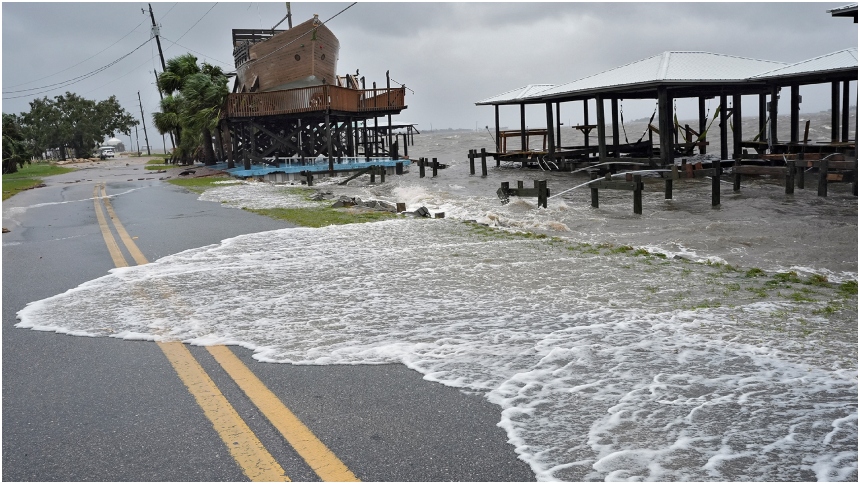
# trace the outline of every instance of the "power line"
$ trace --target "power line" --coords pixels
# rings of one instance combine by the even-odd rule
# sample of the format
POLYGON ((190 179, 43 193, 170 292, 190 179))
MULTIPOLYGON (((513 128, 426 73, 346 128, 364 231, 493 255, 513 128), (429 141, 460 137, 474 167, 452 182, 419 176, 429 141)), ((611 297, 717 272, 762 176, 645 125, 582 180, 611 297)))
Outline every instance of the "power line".
MULTIPOLYGON (((176 40, 180 40, 189 32, 218 4, 217 1, 209 10, 205 13, 184 33, 176 40)), ((170 47, 174 46, 172 45, 166 49, 164 50, 168 50, 170 47)), ((176 45, 175 42, 174 45, 176 45)))
MULTIPOLYGON (((143 22, 142 22, 122 37, 104 49, 78 63, 67 68, 50 75, 41 78, 11 86, 6 86, 12 88, 40 81, 54 76, 69 70, 80 65, 89 60, 93 58, 112 47, 137 30, 137 28, 141 26, 143 22)), ((16 92, 14 91, 6 91, 9 92, 16 92)))
POLYGON ((14 99, 31 96, 37 96, 41 94, 59 89, 76 83, 93 76, 111 67, 138 50, 152 40, 152 38, 150 38, 128 53, 108 64, 86 74, 61 82, 35 88, 13 91, 7 91, 7 93, 14 93, 46 89, 46 90, 35 93, 31 93, 17 96, 3 97, 3 99, 14 99))
POLYGON ((123 78, 136 71, 146 64, 154 60, 157 55, 153 53, 150 58, 146 60, 141 64, 140 64, 124 74, 104 84, 85 93, 83 95, 89 94, 123 78))
POLYGON ((159 18, 159 21, 163 20, 178 4, 178 2, 176 2, 168 11, 159 18))
POLYGON ((171 40, 162 35, 161 37, 165 40, 172 43, 172 45, 175 45, 179 47, 195 53, 201 56, 219 63, 229 67, 235 67, 231 64, 227 63, 209 56, 177 43, 177 42, 171 40))

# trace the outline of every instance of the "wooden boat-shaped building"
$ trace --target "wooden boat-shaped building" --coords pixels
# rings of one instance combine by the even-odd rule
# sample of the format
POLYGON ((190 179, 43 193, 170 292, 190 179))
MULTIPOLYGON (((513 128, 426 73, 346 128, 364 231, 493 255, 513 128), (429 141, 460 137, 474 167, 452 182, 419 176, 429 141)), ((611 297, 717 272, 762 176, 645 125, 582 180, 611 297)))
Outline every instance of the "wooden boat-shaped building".
POLYGON ((338 76, 336 71, 340 44, 332 32, 315 16, 311 19, 287 30, 263 29, 232 29, 232 36, 236 76, 232 92, 228 95, 220 114, 218 155, 228 160, 230 168, 239 159, 248 170, 252 164, 278 165, 283 158, 327 156, 330 160, 340 157, 375 157, 396 156, 397 149, 392 147, 392 133, 378 127, 377 118, 387 116, 391 126, 391 117, 405 109, 405 86, 391 87, 388 78, 384 87, 378 87, 375 82, 365 88, 364 78, 356 75, 338 76))
POLYGON ((237 76, 233 92, 264 92, 330 84, 335 84, 339 49, 339 41, 329 29, 314 14, 314 18, 287 30, 265 30, 233 29, 234 58, 237 76))

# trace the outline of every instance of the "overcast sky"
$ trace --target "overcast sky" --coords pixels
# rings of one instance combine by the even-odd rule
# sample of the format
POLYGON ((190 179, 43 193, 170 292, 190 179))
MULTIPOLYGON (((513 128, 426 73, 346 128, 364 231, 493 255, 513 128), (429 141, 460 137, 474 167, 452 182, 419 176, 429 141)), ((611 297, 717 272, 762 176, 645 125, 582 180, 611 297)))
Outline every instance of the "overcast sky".
MULTIPOLYGON (((475 102, 527 84, 568 82, 669 50, 695 50, 792 63, 858 45, 857 25, 847 18, 833 18, 825 11, 850 2, 703 3, 357 3, 327 24, 340 41, 339 74, 354 73, 357 68, 371 82, 384 86, 386 69, 392 78, 407 85, 407 108, 398 119, 419 124, 419 129, 472 128, 493 125, 493 107, 475 107, 475 102)), ((121 58, 148 40, 151 24, 146 3, 130 2, 95 3, 24 3, 2 2, 2 112, 17 113, 29 110, 29 102, 38 97, 53 97, 69 90, 90 99, 103 100, 114 94, 128 111, 139 117, 138 90, 141 98, 151 145, 161 148, 161 138, 151 125, 151 113, 158 110, 159 95, 154 86, 154 69, 161 71, 155 40, 100 72, 67 87, 49 86, 88 74, 121 58)), ((228 71, 233 70, 231 36, 232 28, 272 28, 286 13, 285 3, 187 2, 151 3, 161 32, 165 58, 189 52, 228 71)), ((326 21, 351 3, 292 3, 293 23, 297 24, 317 14, 326 21)), ((829 88, 803 90, 802 112, 816 112, 829 108, 829 88)), ((624 105, 626 119, 650 116, 654 102, 624 105)), ((502 125, 519 126, 519 113, 517 107, 501 107, 502 125)), ((562 122, 577 122, 581 109, 563 106, 562 122)), ((540 108, 527 112, 535 126, 546 124, 540 108)), ((856 102, 856 89, 852 89, 852 103, 856 102)))

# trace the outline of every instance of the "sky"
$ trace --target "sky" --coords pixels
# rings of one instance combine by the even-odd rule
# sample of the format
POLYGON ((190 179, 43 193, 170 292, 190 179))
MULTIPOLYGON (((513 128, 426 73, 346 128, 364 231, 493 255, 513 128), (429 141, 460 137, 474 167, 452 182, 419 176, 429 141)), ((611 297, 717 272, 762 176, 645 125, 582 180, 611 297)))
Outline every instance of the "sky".
MULTIPOLYGON (((517 2, 495 3, 381 2, 342 3, 338 2, 291 2, 294 26, 317 14, 327 25, 340 40, 339 74, 361 72, 367 82, 385 86, 385 74, 407 86, 407 109, 396 119, 417 124, 420 130, 494 126, 494 109, 489 106, 475 106, 475 102, 532 83, 562 84, 670 50, 701 51, 792 63, 858 45, 857 25, 847 18, 834 18, 825 11, 850 2, 833 2, 704 3, 696 2, 644 3, 517 2)), ((159 95, 154 84, 154 70, 162 71, 157 48, 153 38, 147 2, 82 3, 2 2, 2 112, 11 113, 27 112, 32 99, 72 92, 98 102, 114 94, 127 111, 140 118, 139 94, 151 146, 160 148, 163 140, 151 124, 151 113, 159 109, 159 95), (58 84, 78 78, 72 85, 58 84)), ((153 2, 166 59, 189 52, 227 71, 233 70, 231 28, 271 28, 287 14, 284 2, 153 2)), ((829 86, 802 88, 801 112, 817 112, 830 108, 829 86)), ((622 105, 626 119, 649 117, 654 108, 654 101, 632 101, 622 105)), ((501 126, 519 127, 519 108, 501 107, 501 126)), ((542 105, 527 109, 527 125, 544 126, 546 121, 542 105)), ((581 122, 581 108, 562 105, 561 121, 567 124, 581 122)), ((695 102, 678 104, 679 117, 695 116, 695 102)), ((856 104, 856 86, 850 101, 856 104)))

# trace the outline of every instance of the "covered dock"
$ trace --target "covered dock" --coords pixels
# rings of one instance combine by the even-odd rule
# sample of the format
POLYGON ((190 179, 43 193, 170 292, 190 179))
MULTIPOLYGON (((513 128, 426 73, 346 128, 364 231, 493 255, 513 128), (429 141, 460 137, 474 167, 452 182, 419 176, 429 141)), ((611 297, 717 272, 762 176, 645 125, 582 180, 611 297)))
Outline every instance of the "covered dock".
POLYGON ((708 149, 706 99, 719 98, 720 159, 729 163, 747 158, 758 158, 765 153, 782 154, 813 152, 845 154, 856 158, 856 125, 853 133, 849 132, 849 103, 852 80, 856 92, 857 70, 857 48, 853 47, 792 64, 702 52, 669 51, 562 85, 533 84, 480 101, 475 105, 491 105, 495 108, 496 130, 496 158, 529 163, 535 156, 553 160, 562 169, 580 163, 602 163, 615 159, 665 166, 673 164, 675 157, 692 154, 694 150, 704 154, 708 149), (831 140, 826 143, 811 143, 800 135, 800 87, 808 84, 829 84, 831 88, 831 140), (625 99, 653 99, 657 101, 657 125, 649 124, 649 138, 658 137, 658 143, 621 143, 619 135, 619 102, 625 99), (587 133, 596 129, 597 146, 591 146, 587 135, 584 145, 568 147, 560 145, 561 134, 560 107, 562 103, 581 103, 584 123, 573 127, 587 133), (544 131, 546 150, 530 149, 528 138, 535 135, 526 128, 525 105, 545 105, 547 127, 544 131), (753 139, 743 140, 741 103, 742 96, 756 96, 758 100, 759 134, 753 139), (510 149, 512 133, 502 133, 498 126, 500 106, 518 106, 520 110, 520 149, 510 149), (682 98, 696 98, 699 106, 698 127, 679 126, 674 117, 673 102, 682 98), (778 99, 783 87, 790 91, 790 138, 780 140, 777 134, 778 99), (596 106, 596 119, 590 120, 588 110, 589 100, 596 106), (754 154, 744 154, 744 150, 755 150, 754 154), (607 136, 607 125, 612 135, 607 136))

